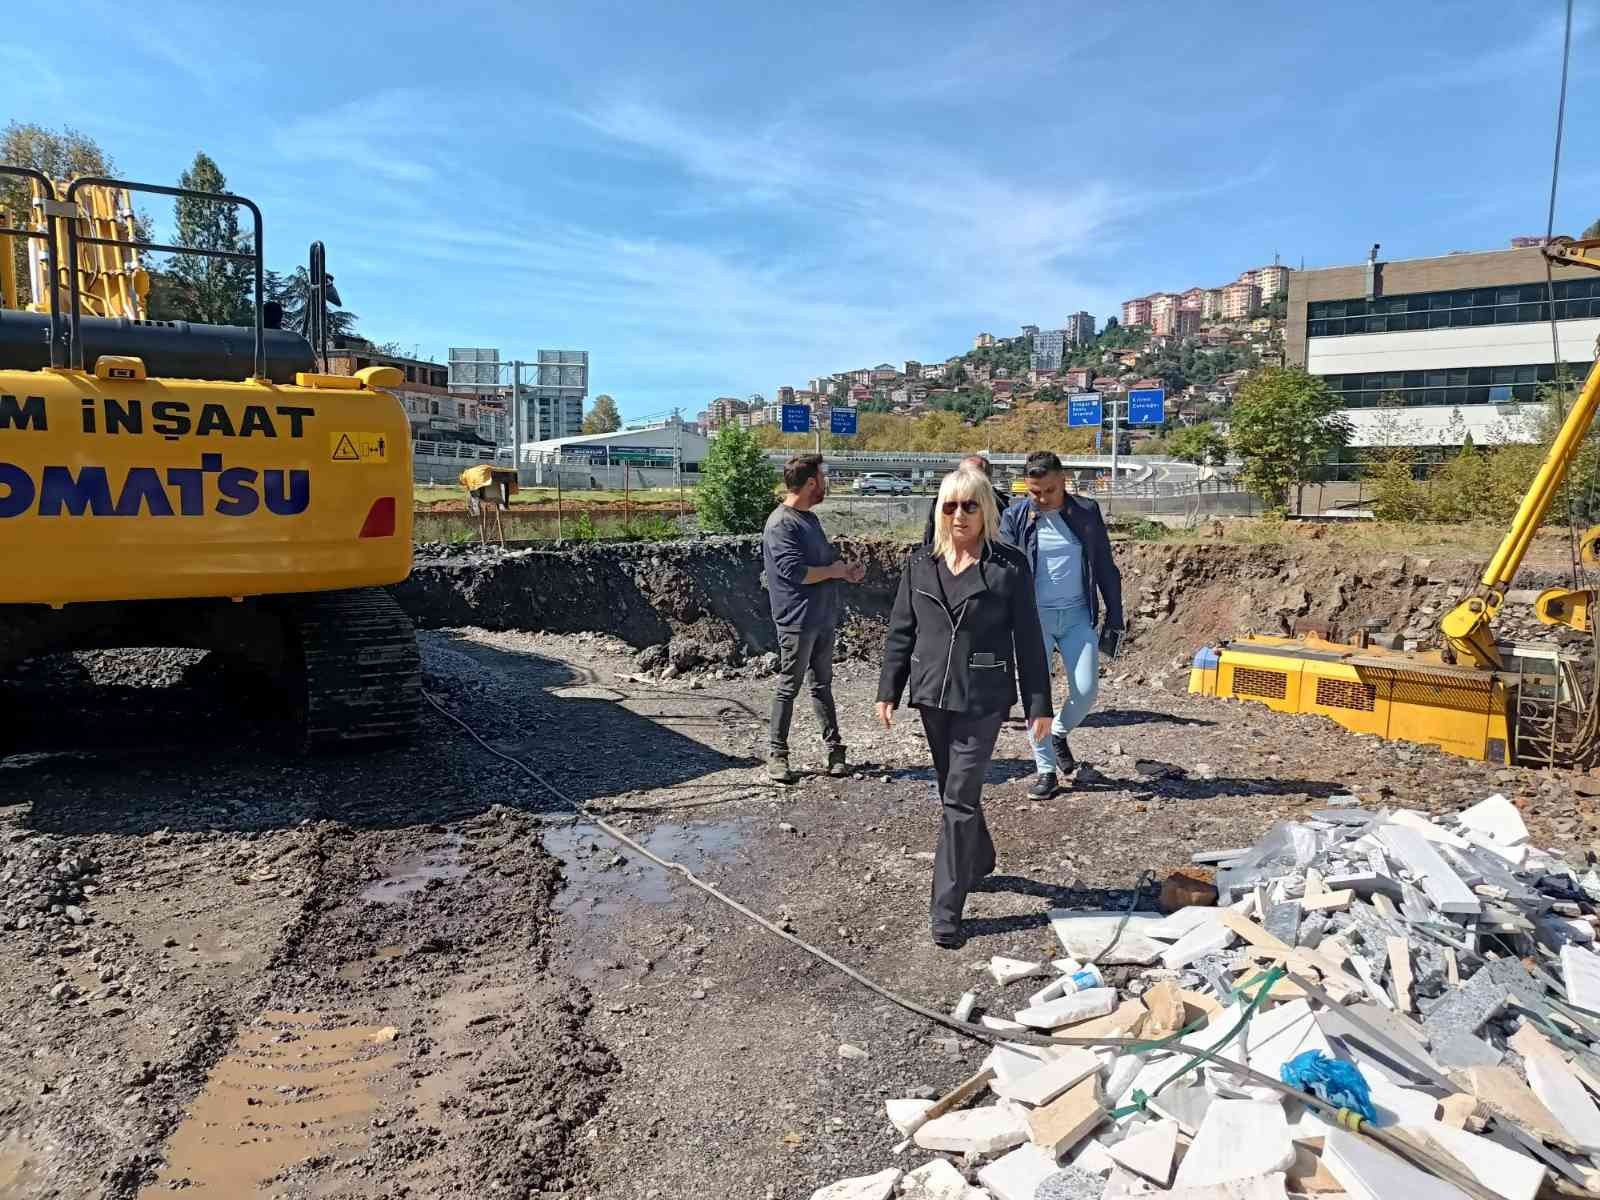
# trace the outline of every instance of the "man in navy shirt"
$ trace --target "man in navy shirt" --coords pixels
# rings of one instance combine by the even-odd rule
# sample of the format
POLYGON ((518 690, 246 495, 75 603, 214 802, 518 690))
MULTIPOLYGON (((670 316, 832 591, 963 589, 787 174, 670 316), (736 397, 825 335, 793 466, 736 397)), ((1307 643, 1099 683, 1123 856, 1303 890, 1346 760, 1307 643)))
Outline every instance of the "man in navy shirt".
POLYGON ((1091 499, 1066 492, 1066 471, 1054 452, 1039 451, 1029 455, 1024 466, 1029 495, 1010 506, 1001 522, 1001 537, 1023 551, 1033 569, 1036 599, 1048 662, 1053 650, 1060 653, 1068 682, 1068 699, 1058 707, 1050 737, 1033 743, 1037 775, 1027 794, 1039 800, 1055 795, 1059 772, 1070 775, 1077 767, 1066 737, 1088 715, 1097 695, 1100 651, 1114 654, 1124 626, 1120 576, 1111 553, 1109 539, 1098 505, 1091 499), (1103 599, 1105 623, 1099 626, 1103 599))
POLYGON ((812 509, 827 496, 827 477, 821 455, 801 455, 790 459, 783 470, 786 497, 768 518, 763 535, 763 557, 772 615, 777 630, 779 654, 778 685, 770 715, 768 775, 776 782, 791 783, 795 778, 788 761, 788 738, 795 700, 808 672, 811 677, 811 698, 827 752, 827 773, 838 778, 849 773, 830 684, 839 608, 838 581, 858 583, 864 578, 864 567, 840 561, 812 509))

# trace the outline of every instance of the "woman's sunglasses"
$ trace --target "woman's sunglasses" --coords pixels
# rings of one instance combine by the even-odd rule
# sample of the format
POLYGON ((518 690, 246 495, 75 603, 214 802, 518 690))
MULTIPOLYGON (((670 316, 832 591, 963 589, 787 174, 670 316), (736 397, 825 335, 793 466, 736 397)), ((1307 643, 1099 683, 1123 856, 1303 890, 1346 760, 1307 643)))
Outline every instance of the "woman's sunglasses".
POLYGON ((958 501, 953 500, 943 502, 941 507, 944 516, 952 516, 959 509, 966 514, 971 515, 977 512, 980 507, 980 503, 972 499, 958 501))

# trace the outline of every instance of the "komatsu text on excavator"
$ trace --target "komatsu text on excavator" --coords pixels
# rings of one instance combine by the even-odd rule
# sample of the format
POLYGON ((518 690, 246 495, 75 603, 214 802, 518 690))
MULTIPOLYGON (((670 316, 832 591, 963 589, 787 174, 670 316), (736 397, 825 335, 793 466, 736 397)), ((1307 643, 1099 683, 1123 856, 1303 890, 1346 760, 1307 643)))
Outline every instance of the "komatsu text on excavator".
MULTIPOLYGON (((1191 671, 1189 692, 1259 701, 1278 711, 1323 715, 1354 731, 1433 745, 1461 756, 1509 765, 1591 765, 1600 749, 1600 704, 1593 692, 1600 679, 1594 658, 1583 673, 1571 659, 1546 648, 1496 641, 1492 626, 1535 534, 1564 483, 1600 406, 1600 359, 1600 354, 1476 589, 1441 619, 1439 650, 1407 653, 1368 644, 1364 636, 1351 645, 1312 635, 1290 638, 1250 634, 1199 651, 1191 671)), ((1540 622, 1594 634, 1595 589, 1574 587, 1545 590, 1533 603, 1540 622)), ((1543 249, 1552 262, 1600 269, 1600 241, 1557 238, 1543 249)), ((1600 566, 1600 526, 1582 536, 1579 560, 1587 567, 1600 566)))
POLYGON ((262 221, 258 207, 243 197, 89 177, 61 186, 35 170, 0 165, 0 175, 26 179, 33 197, 30 212, 0 214, 0 560, 0 671, 33 656, 76 649, 140 646, 194 647, 267 677, 277 685, 294 747, 309 751, 390 742, 414 731, 420 698, 419 660, 411 622, 382 587, 405 579, 411 569, 411 450, 406 414, 383 386, 399 383, 398 370, 376 366, 347 377, 319 373, 312 345, 297 332, 275 328, 263 299, 262 221), (253 327, 147 320, 140 251, 181 253, 248 262, 253 270, 253 327), (195 250, 140 239, 130 197, 136 191, 239 206, 254 219, 250 251, 195 250), (32 303, 24 306, 15 265, 23 244, 32 303))

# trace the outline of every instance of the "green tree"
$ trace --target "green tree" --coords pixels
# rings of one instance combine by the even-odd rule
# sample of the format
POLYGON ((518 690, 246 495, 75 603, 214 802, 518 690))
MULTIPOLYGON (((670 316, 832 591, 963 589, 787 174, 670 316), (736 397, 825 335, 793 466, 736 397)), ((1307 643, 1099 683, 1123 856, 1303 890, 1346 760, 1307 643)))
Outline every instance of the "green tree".
MULTIPOLYGON (((252 273, 249 263, 181 253, 173 258, 170 269, 187 319, 214 324, 236 324, 250 321, 252 273)), ((200 249, 245 252, 251 248, 251 239, 241 231, 237 207, 182 196, 175 201, 175 245, 200 249)), ((198 151, 190 168, 179 177, 178 187, 201 192, 220 193, 227 191, 226 177, 212 158, 198 151)))
POLYGON ((583 434, 597 434, 615 432, 621 428, 621 419, 614 400, 610 395, 602 393, 596 397, 590 412, 583 418, 582 429, 583 434))
MULTIPOLYGON (((36 124, 24 124, 10 120, 0 132, 0 163, 39 170, 56 183, 67 183, 77 177, 96 175, 115 175, 115 167, 111 158, 87 135, 66 125, 57 132, 36 124)), ((4 176, 0 181, 0 213, 8 218, 0 223, 20 227, 33 225, 31 210, 31 189, 27 180, 4 176)), ((27 239, 13 239, 20 304, 27 307, 33 300, 27 267, 27 239)), ((140 228, 141 235, 148 235, 148 229, 140 228)))
POLYGON ((734 534, 759 532, 776 501, 777 473, 752 433, 732 422, 723 426, 711 444, 702 468, 702 479, 697 491, 696 505, 702 530, 714 533, 734 534))
MULTIPOLYGON (((307 333, 307 319, 310 301, 313 289, 308 269, 302 265, 286 276, 274 271, 265 272, 264 297, 279 304, 283 314, 283 328, 307 333)), ((330 298, 327 323, 329 338, 358 336, 357 329, 359 319, 356 314, 335 305, 330 298)), ((248 273, 246 278, 247 298, 251 284, 248 273)), ((249 318, 247 299, 244 318, 249 318)))
POLYGON ((1209 422, 1203 422, 1196 425, 1175 430, 1166 439, 1167 452, 1179 460, 1205 466, 1220 466, 1226 463, 1229 448, 1227 439, 1209 422))
POLYGON ((1280 511, 1286 509, 1290 493, 1313 476, 1319 464, 1348 443, 1351 430, 1348 419, 1342 413, 1339 400, 1321 380, 1296 367, 1267 367, 1253 374, 1240 389, 1231 410, 1231 444, 1244 463, 1242 477, 1247 487, 1268 505, 1280 511))
POLYGON ((1595 221, 1590 223, 1585 229, 1581 235, 1582 239, 1600 238, 1600 218, 1595 221))

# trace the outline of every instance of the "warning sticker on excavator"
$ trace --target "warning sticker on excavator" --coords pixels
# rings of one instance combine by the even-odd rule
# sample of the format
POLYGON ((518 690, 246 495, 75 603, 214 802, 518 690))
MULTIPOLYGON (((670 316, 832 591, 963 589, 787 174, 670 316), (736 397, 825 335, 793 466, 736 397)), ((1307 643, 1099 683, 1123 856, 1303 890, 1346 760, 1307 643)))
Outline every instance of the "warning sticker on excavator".
POLYGON ((334 432, 330 434, 331 461, 340 462, 387 463, 388 439, 385 434, 360 432, 334 432))

